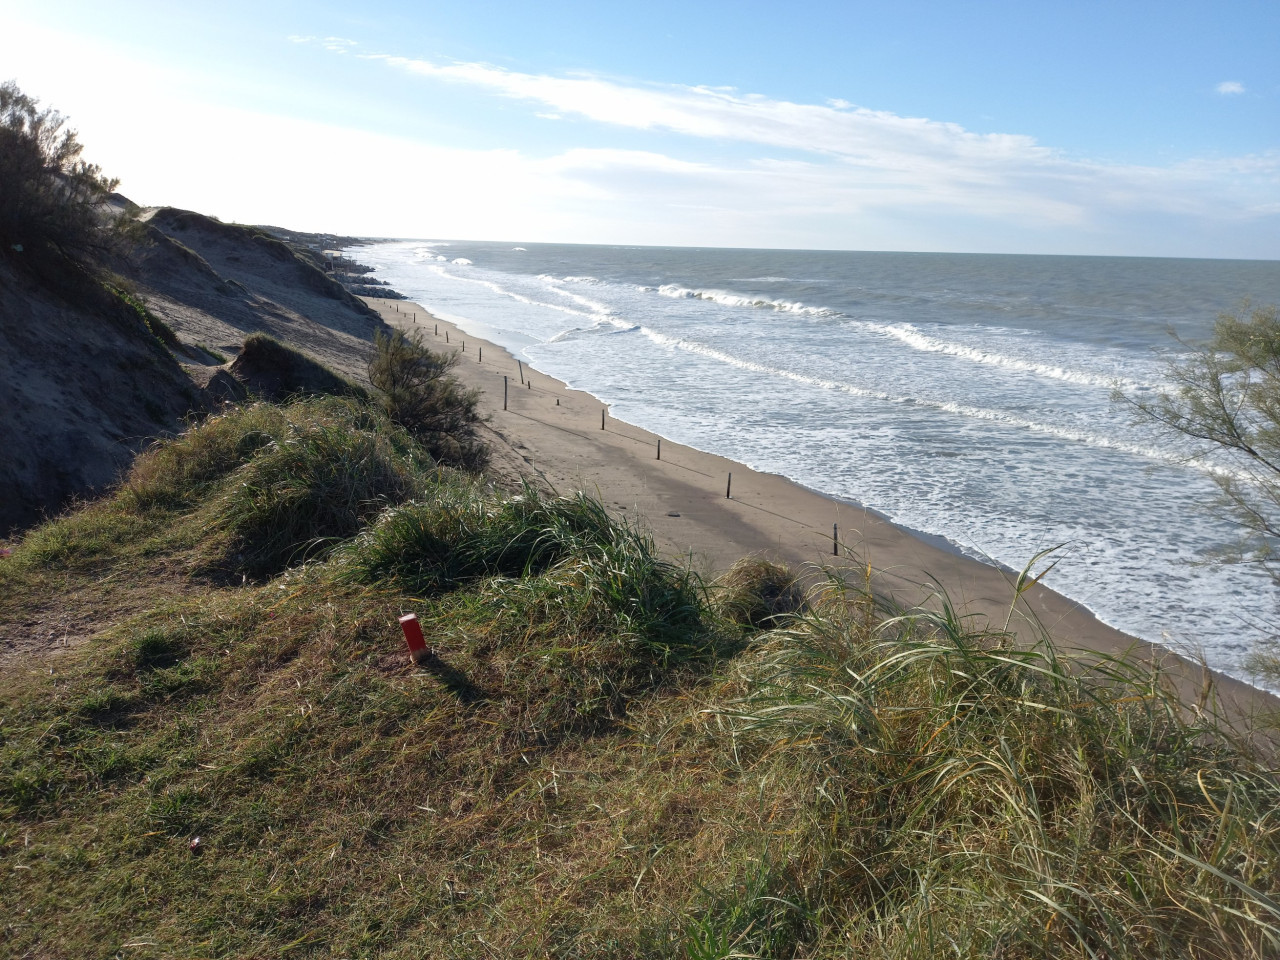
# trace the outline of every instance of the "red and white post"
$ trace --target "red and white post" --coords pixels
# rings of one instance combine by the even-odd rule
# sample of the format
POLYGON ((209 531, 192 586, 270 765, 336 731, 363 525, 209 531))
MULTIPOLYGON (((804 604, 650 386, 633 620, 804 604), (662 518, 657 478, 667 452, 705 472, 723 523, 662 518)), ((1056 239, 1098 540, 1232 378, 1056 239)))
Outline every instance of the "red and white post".
POLYGON ((430 653, 426 646, 421 626, 415 614, 408 614, 400 617, 399 621, 407 643, 411 660, 415 664, 420 664, 429 659, 430 653))

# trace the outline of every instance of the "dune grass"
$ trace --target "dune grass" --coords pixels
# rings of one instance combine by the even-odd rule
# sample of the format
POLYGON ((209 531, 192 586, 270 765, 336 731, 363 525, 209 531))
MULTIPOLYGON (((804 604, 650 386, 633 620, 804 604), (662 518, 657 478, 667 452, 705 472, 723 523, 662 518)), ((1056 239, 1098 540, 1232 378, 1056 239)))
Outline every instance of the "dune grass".
POLYGON ((1280 952, 1280 787, 1266 760, 1178 703, 1152 669, 1102 657, 1083 670, 1043 644, 1024 651, 940 603, 941 614, 898 610, 838 579, 802 598, 789 571, 755 557, 711 585, 658 555, 643 532, 611 517, 597 501, 527 488, 513 497, 436 467, 400 429, 355 402, 328 400, 238 409, 146 454, 114 495, 33 532, 0 567, 0 581, 18 598, 42 577, 83 585, 150 563, 188 562, 185 589, 158 595, 92 641, 56 657, 8 662, 0 672, 0 941, 13 956, 656 957, 1270 957, 1280 952), (318 509, 314 526, 235 527, 228 505, 241 489, 277 490, 284 505, 316 480, 354 525, 337 527, 318 509), (205 560, 267 543, 276 559, 257 578, 207 578, 205 560), (433 653, 419 668, 409 664, 396 618, 416 612, 433 653), (291 483, 264 483, 284 450, 312 452, 316 462, 284 470, 291 483))
POLYGON ((334 396, 369 400, 368 390, 358 384, 338 374, 302 351, 261 332, 253 332, 245 339, 239 353, 231 365, 231 372, 247 386, 250 392, 266 400, 279 402, 306 396, 334 396))

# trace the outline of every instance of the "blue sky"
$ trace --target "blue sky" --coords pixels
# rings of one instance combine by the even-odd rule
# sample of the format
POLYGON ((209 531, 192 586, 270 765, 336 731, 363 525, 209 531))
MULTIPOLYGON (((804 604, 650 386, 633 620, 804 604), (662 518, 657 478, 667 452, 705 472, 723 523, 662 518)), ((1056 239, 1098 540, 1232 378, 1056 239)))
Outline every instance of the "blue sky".
POLYGON ((1280 258, 1280 3, 697 3, 216 3, 1 2, 0 74, 70 117, 91 159, 122 180, 122 191, 142 203, 180 205, 234 220, 367 235, 683 245, 1280 258))

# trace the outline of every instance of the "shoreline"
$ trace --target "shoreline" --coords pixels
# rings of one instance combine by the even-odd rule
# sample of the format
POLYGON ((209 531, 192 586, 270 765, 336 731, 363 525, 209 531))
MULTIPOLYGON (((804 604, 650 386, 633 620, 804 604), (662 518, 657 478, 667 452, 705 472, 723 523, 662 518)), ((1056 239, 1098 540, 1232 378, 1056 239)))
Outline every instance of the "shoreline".
POLYGON ((1135 638, 1102 622, 1087 607, 1037 583, 1013 602, 1017 572, 976 559, 942 538, 901 527, 872 509, 834 498, 776 474, 764 473, 718 455, 688 447, 608 415, 606 403, 526 365, 501 346, 468 333, 410 300, 364 298, 389 324, 421 333, 427 346, 460 354, 453 372, 465 386, 482 390, 480 409, 490 420, 486 433, 493 451, 492 471, 509 481, 532 475, 563 494, 580 489, 595 493, 611 510, 643 523, 664 554, 690 558, 696 570, 713 577, 744 556, 761 553, 817 579, 823 566, 848 570, 863 578, 870 567, 874 591, 910 608, 931 603, 943 587, 949 600, 979 627, 988 624, 997 629, 1005 625, 1025 644, 1047 634, 1063 653, 1129 657, 1160 664, 1184 701, 1246 727, 1256 711, 1280 709, 1280 698, 1237 678, 1212 670, 1157 644, 1135 638), (833 523, 838 531, 838 557, 833 556, 833 523), (507 376, 507 410, 503 409, 503 375, 507 376))

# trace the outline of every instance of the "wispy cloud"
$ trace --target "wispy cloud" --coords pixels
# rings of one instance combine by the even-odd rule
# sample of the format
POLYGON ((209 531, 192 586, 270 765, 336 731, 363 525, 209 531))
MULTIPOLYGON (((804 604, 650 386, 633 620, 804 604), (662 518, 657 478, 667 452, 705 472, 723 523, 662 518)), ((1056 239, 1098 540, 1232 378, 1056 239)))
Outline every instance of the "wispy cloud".
MULTIPOLYGON (((809 162, 765 154, 744 166, 716 170, 710 178, 702 165, 663 167, 665 176, 695 177, 705 189, 736 183, 747 195, 790 194, 854 214, 872 209, 945 207, 988 219, 1084 225, 1101 214, 1139 210, 1222 219, 1268 215, 1280 197, 1280 155, 1188 162, 1164 167, 1108 164, 1071 158, 1022 134, 976 133, 952 123, 873 110, 837 98, 822 104, 799 103, 717 87, 625 83, 590 75, 554 76, 517 72, 482 63, 447 63, 378 54, 365 54, 410 75, 492 91, 496 95, 529 103, 540 116, 546 110, 625 128, 676 133, 694 138, 737 142, 811 155, 809 162)), ((624 151, 570 151, 565 157, 599 156, 590 166, 595 177, 611 163, 635 172, 624 151)), ((652 165, 657 154, 643 153, 644 165, 652 165)), ((560 172, 572 173, 575 164, 566 162, 560 172)))
POLYGON ((351 39, 339 37, 320 37, 305 35, 290 35, 287 39, 293 43, 309 45, 317 45, 328 51, 341 54, 345 54, 359 45, 357 41, 351 39))
POLYGON ((1246 89, 1243 84, 1237 81, 1223 81, 1216 86, 1216 93, 1223 95, 1236 95, 1245 93, 1246 89))
POLYGON ((722 139, 833 155, 848 160, 886 163, 928 155, 942 160, 971 159, 991 163, 1048 158, 1050 152, 1029 137, 1004 134, 976 134, 954 124, 872 110, 839 99, 820 105, 778 100, 721 87, 625 84, 592 76, 559 77, 516 72, 481 63, 440 64, 426 60, 376 54, 366 55, 414 75, 488 89, 501 96, 545 105, 560 113, 633 129, 668 131, 701 138, 722 139))

